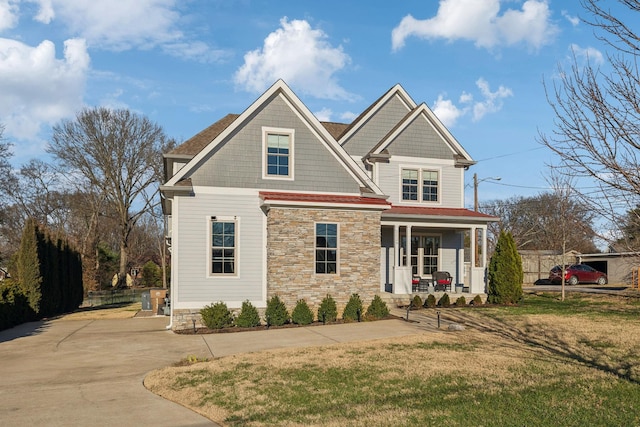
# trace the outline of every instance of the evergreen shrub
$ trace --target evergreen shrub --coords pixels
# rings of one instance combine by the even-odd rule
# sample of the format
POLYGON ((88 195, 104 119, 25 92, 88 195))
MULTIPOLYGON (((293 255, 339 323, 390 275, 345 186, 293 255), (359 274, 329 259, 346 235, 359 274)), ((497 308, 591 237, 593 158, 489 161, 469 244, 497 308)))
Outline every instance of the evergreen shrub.
POLYGON ((422 308, 423 302, 420 296, 419 295, 415 295, 412 300, 411 305, 411 309, 416 310, 422 308))
POLYGON ((267 326, 280 326, 285 324, 289 322, 289 314, 284 303, 276 294, 267 302, 267 306, 265 314, 267 323, 267 326))
POLYGON ((347 322, 356 321, 360 321, 364 311, 363 308, 363 304, 358 294, 354 293, 351 296, 344 309, 342 317, 343 321, 347 322))
POLYGON ((433 294, 429 294, 426 299, 424 303, 424 307, 427 308, 432 308, 436 307, 437 304, 435 296, 433 294))
POLYGON ((483 303, 482 299, 480 295, 477 295, 473 298, 472 303, 474 305, 482 305, 483 303))
POLYGON ((221 329, 233 325, 233 315, 224 302, 218 302, 213 304, 206 306, 200 310, 202 320, 206 327, 210 329, 221 329))
POLYGON ((371 303, 367 309, 366 314, 366 318, 371 320, 382 319, 386 318, 389 314, 389 310, 386 303, 379 295, 375 295, 371 303))
POLYGON ((447 308, 450 307, 451 303, 450 302, 450 298, 448 294, 446 292, 439 300, 437 305, 441 307, 447 308))
POLYGON ((519 302, 523 294, 522 288, 523 276, 523 271, 521 257, 517 251, 514 239, 510 232, 508 233, 502 231, 497 241, 494 253, 491 258, 488 268, 488 302, 496 304, 515 304, 519 302))
POLYGON ((314 319, 314 315, 312 311, 304 299, 299 299, 291 314, 291 319, 293 323, 300 325, 308 325, 312 323, 314 319))
POLYGON ((238 316, 234 319, 234 324, 239 327, 243 327, 248 328, 258 326, 260 325, 260 317, 258 311, 252 304, 250 301, 247 300, 243 302, 241 310, 238 316))
POLYGON ((335 322, 337 318, 337 308, 335 300, 328 294, 322 301, 318 309, 318 321, 325 323, 330 322, 335 322))
POLYGON ((459 296, 461 297, 458 297, 455 303, 455 305, 460 307, 461 306, 466 306, 466 298, 463 296, 459 296))

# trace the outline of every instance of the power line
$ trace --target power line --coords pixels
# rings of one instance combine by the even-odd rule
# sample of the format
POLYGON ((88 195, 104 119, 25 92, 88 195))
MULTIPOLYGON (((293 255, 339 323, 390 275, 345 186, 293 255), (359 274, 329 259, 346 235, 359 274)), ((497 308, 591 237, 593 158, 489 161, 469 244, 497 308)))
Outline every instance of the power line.
POLYGON ((497 159, 525 153, 529 152, 546 148, 545 146, 539 146, 541 147, 532 148, 530 149, 517 152, 514 152, 497 156, 481 159, 480 159, 475 162, 479 162, 497 159))

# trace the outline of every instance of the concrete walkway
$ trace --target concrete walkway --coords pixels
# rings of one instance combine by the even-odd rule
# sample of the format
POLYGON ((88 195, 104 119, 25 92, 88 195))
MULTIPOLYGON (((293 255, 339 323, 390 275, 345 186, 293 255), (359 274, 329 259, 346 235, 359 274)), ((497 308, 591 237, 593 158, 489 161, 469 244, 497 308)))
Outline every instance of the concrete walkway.
MULTIPOLYGON (((200 335, 179 335, 166 330, 167 318, 161 317, 108 320, 57 320, 29 323, 0 333, 0 426, 7 426, 177 426, 211 426, 215 424, 187 409, 158 397, 145 389, 141 381, 150 370, 169 365, 190 355, 210 358, 269 349, 305 347, 403 336, 436 331, 434 313, 417 318, 411 312, 410 318, 413 322, 398 320, 235 333, 200 335)), ((394 314, 405 317, 403 310, 394 310, 394 314)))

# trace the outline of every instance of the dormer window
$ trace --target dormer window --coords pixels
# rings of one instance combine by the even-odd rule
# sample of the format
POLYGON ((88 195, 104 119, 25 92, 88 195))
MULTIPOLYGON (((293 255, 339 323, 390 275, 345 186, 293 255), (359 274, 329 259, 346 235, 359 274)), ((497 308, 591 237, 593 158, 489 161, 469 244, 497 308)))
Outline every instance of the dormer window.
POLYGON ((293 170, 294 164, 293 159, 294 137, 294 129, 289 129, 271 128, 263 127, 263 178, 268 179, 293 179, 293 170))

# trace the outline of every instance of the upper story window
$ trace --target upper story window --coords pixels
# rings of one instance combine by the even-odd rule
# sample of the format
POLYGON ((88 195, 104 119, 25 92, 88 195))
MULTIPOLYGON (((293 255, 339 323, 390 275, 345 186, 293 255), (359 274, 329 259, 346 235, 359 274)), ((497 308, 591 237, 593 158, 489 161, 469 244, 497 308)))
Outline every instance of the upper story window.
POLYGON ((420 169, 402 169, 402 201, 431 202, 438 202, 439 198, 439 171, 420 169))
POLYGON ((294 133, 294 129, 284 129, 263 127, 263 178, 270 179, 293 179, 293 161, 294 133))
POLYGON ((316 264, 316 274, 337 274, 338 270, 338 224, 332 223, 316 223, 316 242, 315 246, 316 252, 315 260, 316 264))
POLYGON ((232 221, 213 219, 211 221, 211 261, 209 275, 237 275, 237 221, 232 221))
POLYGON ((419 170, 403 169, 402 172, 402 200, 411 200, 418 201, 418 178, 419 170))

